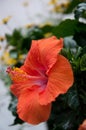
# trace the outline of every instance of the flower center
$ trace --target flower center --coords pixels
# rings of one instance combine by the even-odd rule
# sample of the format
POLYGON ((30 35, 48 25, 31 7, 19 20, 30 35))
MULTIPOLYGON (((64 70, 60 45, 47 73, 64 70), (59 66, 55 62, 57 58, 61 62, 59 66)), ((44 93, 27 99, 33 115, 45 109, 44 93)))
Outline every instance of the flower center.
POLYGON ((46 71, 44 70, 37 70, 39 69, 35 70, 39 73, 39 76, 34 76, 28 75, 29 77, 30 80, 31 78, 32 85, 36 85, 40 86, 40 89, 41 91, 45 89, 46 86, 48 81, 48 76, 47 78, 46 71))
POLYGON ((33 85, 37 85, 40 86, 40 89, 44 89, 46 86, 48 81, 48 77, 44 75, 45 76, 29 76, 29 80, 30 78, 33 85))

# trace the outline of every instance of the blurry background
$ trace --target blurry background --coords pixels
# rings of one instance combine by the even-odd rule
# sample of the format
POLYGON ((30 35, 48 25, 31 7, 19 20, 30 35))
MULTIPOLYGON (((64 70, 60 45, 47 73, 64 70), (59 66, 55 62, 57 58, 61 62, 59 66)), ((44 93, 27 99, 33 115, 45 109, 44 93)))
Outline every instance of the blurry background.
MULTIPOLYGON (((18 0, 20 1, 16 0, 0 0, 0 20, 1 20, 6 17, 11 16, 11 18, 9 22, 9 23, 11 30, 12 30, 17 27, 25 26, 27 24, 39 24, 40 22, 44 22, 44 21, 48 15, 48 5, 47 7, 48 0, 47 1, 45 0, 30 0, 32 1, 28 0, 18 0)), ((0 34, 2 34, 2 35, 7 32, 11 32, 7 29, 5 28, 7 27, 1 26, 0 26, 0 34)))
MULTIPOLYGON (((59 22, 59 19, 64 19, 65 15, 60 14, 63 12, 61 11, 63 11, 61 7, 62 6, 58 6, 62 3, 63 3, 63 10, 64 8, 65 6, 69 6, 67 4, 68 4, 70 0, 6 0, 0 0, 0 35, 4 35, 4 33, 11 33, 11 31, 15 28, 23 27, 28 24, 41 24, 39 23, 43 24, 47 22, 54 23, 56 22, 57 24, 57 19, 59 22), (11 27, 7 28, 5 27, 7 26, 1 25, 1 23, 2 19, 6 18, 9 17, 9 26, 11 27), (56 2, 58 4, 57 9, 55 6, 56 2), (55 13, 56 10, 59 13, 55 13), (65 1, 66 1, 66 5, 65 3, 65 1)), ((71 15, 68 15, 68 17, 71 17, 71 15)), ((67 17, 67 15, 65 16, 67 17)))

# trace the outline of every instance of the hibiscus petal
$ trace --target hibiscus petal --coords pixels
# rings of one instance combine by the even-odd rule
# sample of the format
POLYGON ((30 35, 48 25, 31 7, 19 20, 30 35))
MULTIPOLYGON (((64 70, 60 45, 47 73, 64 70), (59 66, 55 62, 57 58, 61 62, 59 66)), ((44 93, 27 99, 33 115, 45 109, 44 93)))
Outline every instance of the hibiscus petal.
POLYGON ((19 96, 23 90, 24 92, 25 88, 26 90, 28 86, 28 88, 32 86, 29 85, 29 83, 21 83, 15 84, 17 83, 13 84, 12 84, 10 88, 11 92, 17 97, 19 97, 19 96))
POLYGON ((40 104, 42 105, 46 104, 45 105, 48 103, 50 103, 50 102, 55 100, 55 98, 61 94, 62 94, 66 93, 68 89, 72 86, 74 78, 73 80, 73 74, 70 64, 66 58, 60 55, 58 55, 58 59, 56 63, 50 71, 48 75, 49 76, 48 79, 47 87, 45 88, 44 93, 43 91, 40 95, 40 104))
POLYGON ((38 41, 40 55, 41 59, 40 57, 41 61, 42 65, 43 64, 47 71, 48 72, 50 70, 57 60, 57 55, 61 50, 63 47, 63 39, 62 38, 58 39, 54 36, 50 37, 52 38, 49 38, 41 40, 38 41))
POLYGON ((20 118, 21 119, 31 124, 38 124, 47 120, 49 117, 51 109, 51 104, 44 105, 40 105, 39 102, 39 87, 37 86, 33 86, 33 87, 24 91, 23 91, 18 100, 18 102, 17 111, 20 118))
POLYGON ((33 75, 38 76, 40 75, 40 70, 43 70, 44 68, 40 61, 40 55, 38 45, 38 41, 34 41, 36 40, 32 41, 32 45, 30 50, 27 56, 23 66, 20 68, 23 70, 29 74, 29 75, 33 75))
POLYGON ((48 72, 52 67, 55 63, 57 59, 57 54, 59 53, 63 46, 63 41, 62 37, 61 39, 57 39, 54 35, 53 37, 45 39, 37 40, 39 41, 35 40, 37 41, 33 40, 32 43, 32 45, 30 50, 25 61, 24 66, 22 66, 23 69, 30 74, 31 74, 31 68, 34 72, 35 70, 40 73, 40 71, 43 73, 45 73, 46 70, 48 72))

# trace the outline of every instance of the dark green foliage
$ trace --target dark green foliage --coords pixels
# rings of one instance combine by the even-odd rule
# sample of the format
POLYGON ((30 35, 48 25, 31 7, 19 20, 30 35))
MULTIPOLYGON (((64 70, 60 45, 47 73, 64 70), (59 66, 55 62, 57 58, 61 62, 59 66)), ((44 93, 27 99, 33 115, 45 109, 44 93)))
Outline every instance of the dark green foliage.
POLYGON ((75 18, 78 19, 81 17, 85 17, 86 19, 86 3, 80 3, 75 10, 75 18))
POLYGON ((76 40, 76 42, 77 42, 79 46, 83 47, 86 46, 86 31, 79 31, 81 32, 76 32, 74 36, 74 40, 76 40))
POLYGON ((80 63, 80 67, 82 71, 86 71, 86 54, 84 54, 81 58, 80 63))
POLYGON ((40 28, 42 30, 43 34, 45 34, 49 32, 52 32, 52 29, 56 26, 50 25, 46 25, 40 28))
POLYGON ((73 20, 67 19, 63 21, 59 24, 60 25, 55 26, 52 31, 53 35, 57 36, 58 38, 62 37, 66 37, 76 35, 74 34, 78 33, 82 31, 86 31, 86 24, 76 21, 78 20, 73 20))
POLYGON ((76 20, 72 20, 68 19, 64 21, 63 21, 52 30, 53 34, 57 36, 58 38, 63 37, 74 35, 77 25, 77 21, 76 20))
POLYGON ((12 35, 6 34, 6 39, 9 45, 15 46, 14 47, 14 48, 17 53, 17 57, 19 54, 23 54, 27 53, 30 48, 31 44, 31 41, 34 40, 40 39, 44 37, 43 34, 42 30, 38 27, 37 26, 33 26, 33 27, 26 29, 22 30, 24 29, 20 29, 18 30, 16 29, 14 30, 12 35), (23 34, 24 31, 26 34, 23 34))
POLYGON ((71 13, 78 4, 82 2, 81 0, 71 0, 71 2, 66 11, 64 12, 67 13, 71 13))
POLYGON ((13 125, 25 123, 18 117, 18 114, 16 112, 17 98, 11 94, 11 101, 8 108, 12 113, 14 117, 15 115, 15 118, 13 124, 10 125, 12 126, 13 125))

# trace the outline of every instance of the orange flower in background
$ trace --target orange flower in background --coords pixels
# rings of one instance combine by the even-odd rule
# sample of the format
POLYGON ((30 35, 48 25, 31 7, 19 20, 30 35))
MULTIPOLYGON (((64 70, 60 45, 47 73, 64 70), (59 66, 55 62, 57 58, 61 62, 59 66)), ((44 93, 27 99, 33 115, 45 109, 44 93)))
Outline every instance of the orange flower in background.
POLYGON ((86 130, 86 121, 85 119, 81 125, 80 125, 78 130, 86 130))
POLYGON ((52 101, 55 101, 55 98, 61 94, 62 94, 66 93, 68 89, 72 86, 73 82, 73 73, 70 64, 67 59, 63 56, 59 54, 59 53, 63 47, 63 39, 58 39, 54 36, 49 38, 38 40, 34 40, 33 39, 31 48, 27 56, 23 66, 20 67, 22 68, 16 68, 12 69, 8 68, 8 70, 7 70, 13 82, 11 89, 12 93, 18 98, 17 111, 18 114, 20 118, 21 119, 31 124, 38 124, 47 120, 48 120, 51 110, 52 101))

